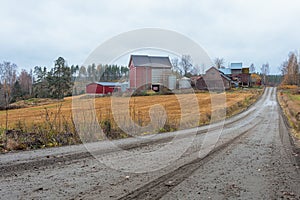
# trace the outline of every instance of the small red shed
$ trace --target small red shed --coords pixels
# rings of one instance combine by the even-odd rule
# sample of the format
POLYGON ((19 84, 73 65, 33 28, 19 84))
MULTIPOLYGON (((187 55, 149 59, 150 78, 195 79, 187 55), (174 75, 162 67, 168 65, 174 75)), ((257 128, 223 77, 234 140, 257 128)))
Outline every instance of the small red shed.
POLYGON ((117 83, 113 82, 93 82, 95 83, 91 83, 87 85, 86 86, 86 93, 91 94, 104 94, 113 93, 113 92, 116 87, 117 83))

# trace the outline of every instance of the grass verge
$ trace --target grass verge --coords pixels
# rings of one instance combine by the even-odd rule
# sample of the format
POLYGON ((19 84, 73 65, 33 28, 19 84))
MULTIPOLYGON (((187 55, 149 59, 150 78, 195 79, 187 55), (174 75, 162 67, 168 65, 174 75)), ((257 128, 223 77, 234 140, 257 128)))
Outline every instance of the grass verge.
POLYGON ((300 137, 300 88, 296 86, 285 85, 278 88, 278 98, 279 102, 288 121, 291 128, 291 132, 294 137, 297 141, 298 145, 299 145, 300 137))

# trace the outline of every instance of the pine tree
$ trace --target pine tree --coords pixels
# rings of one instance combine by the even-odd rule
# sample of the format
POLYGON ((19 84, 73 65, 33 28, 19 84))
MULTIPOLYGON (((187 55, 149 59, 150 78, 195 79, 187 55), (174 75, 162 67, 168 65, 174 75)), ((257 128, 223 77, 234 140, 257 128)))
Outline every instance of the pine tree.
POLYGON ((71 94, 71 88, 73 84, 72 79, 71 68, 68 67, 65 62, 64 58, 60 57, 55 61, 55 65, 53 69, 49 72, 47 76, 47 80, 49 84, 50 93, 52 98, 56 98, 61 99, 65 96, 71 94))

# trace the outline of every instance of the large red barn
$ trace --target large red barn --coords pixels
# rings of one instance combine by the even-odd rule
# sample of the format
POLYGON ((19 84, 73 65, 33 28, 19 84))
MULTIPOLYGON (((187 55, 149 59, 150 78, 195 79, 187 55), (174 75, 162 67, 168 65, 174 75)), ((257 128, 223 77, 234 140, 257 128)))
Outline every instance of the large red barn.
POLYGON ((113 92, 116 87, 117 83, 113 82, 93 82, 95 83, 91 83, 87 85, 86 86, 86 93, 91 94, 104 94, 102 95, 106 94, 113 93, 113 92))
POLYGON ((140 55, 131 55, 129 63, 129 70, 130 88, 135 89, 139 88, 142 89, 150 89, 151 85, 154 84, 159 84, 163 85, 168 86, 168 78, 171 74, 171 70, 172 66, 169 57, 154 56, 140 55))

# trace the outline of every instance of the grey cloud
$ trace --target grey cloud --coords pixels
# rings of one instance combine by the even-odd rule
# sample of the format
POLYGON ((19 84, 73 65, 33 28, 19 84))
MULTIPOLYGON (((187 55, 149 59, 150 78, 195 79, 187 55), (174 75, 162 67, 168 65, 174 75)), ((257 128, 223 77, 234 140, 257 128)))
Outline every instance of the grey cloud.
POLYGON ((217 57, 224 57, 227 62, 234 60, 244 61, 246 65, 254 63, 258 66, 268 61, 273 68, 272 73, 276 73, 277 69, 290 50, 295 50, 299 47, 300 41, 298 34, 300 29, 297 25, 300 19, 299 8, 300 2, 289 0, 244 1, 232 0, 225 1, 207 0, 175 1, 171 0, 157 1, 152 0, 102 1, 91 0, 87 1, 72 0, 50 1, 29 1, 3 0, 0 7, 0 23, 2 27, 0 34, 0 60, 9 60, 21 66, 31 68, 35 65, 53 65, 53 60, 58 56, 64 56, 71 64, 81 64, 96 47, 110 38, 123 32, 146 27, 154 27, 172 30, 185 35, 200 44, 212 58, 217 57))

